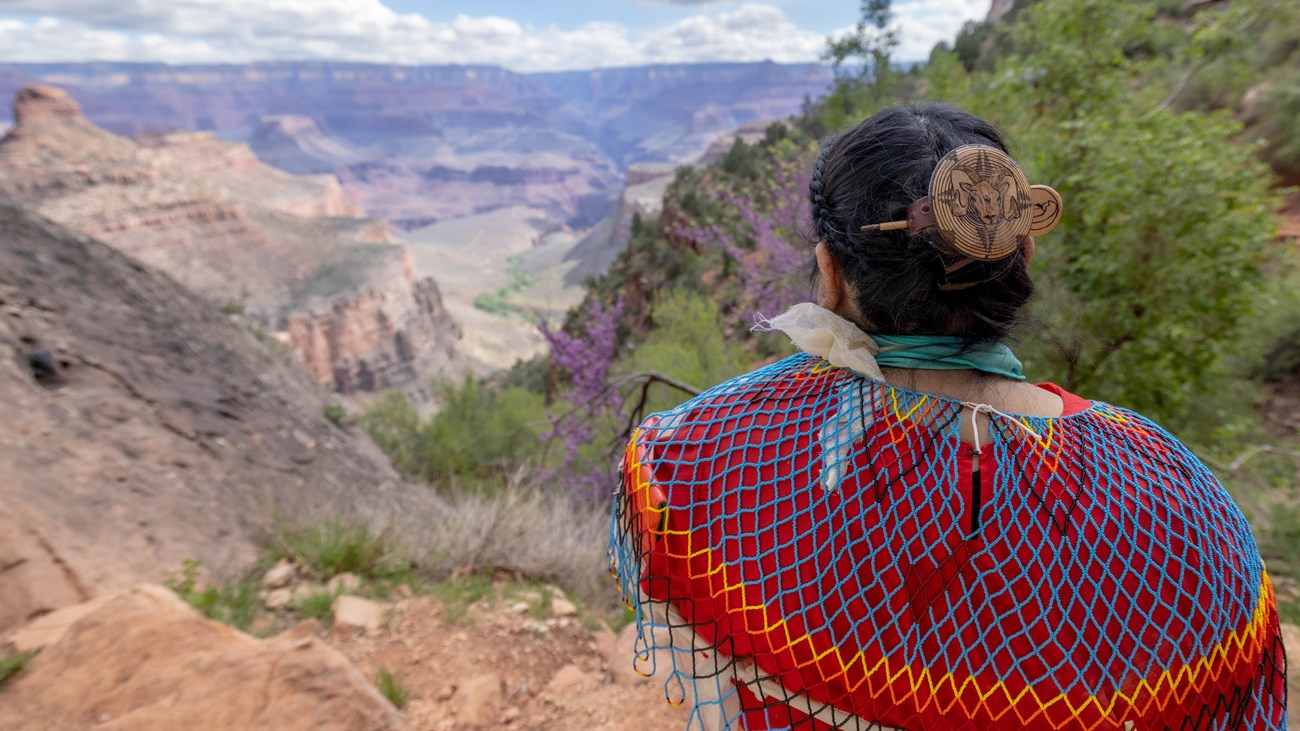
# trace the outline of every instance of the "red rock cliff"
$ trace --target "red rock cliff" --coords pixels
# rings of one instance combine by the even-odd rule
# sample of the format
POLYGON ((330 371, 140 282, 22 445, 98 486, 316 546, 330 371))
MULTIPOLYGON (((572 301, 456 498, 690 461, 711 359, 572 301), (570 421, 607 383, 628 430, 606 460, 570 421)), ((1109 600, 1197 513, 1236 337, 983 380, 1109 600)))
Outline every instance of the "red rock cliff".
POLYGON ((0 197, 102 241, 168 274, 215 303, 235 308, 272 330, 284 330, 322 383, 346 393, 420 383, 426 373, 455 373, 460 330, 443 309, 433 281, 415 282, 403 248, 394 245, 386 222, 365 218, 361 207, 345 195, 336 178, 328 175, 295 176, 260 163, 246 145, 223 141, 208 133, 176 133, 131 139, 114 135, 85 121, 76 102, 60 89, 37 85, 21 89, 14 106, 15 128, 0 141, 0 197))

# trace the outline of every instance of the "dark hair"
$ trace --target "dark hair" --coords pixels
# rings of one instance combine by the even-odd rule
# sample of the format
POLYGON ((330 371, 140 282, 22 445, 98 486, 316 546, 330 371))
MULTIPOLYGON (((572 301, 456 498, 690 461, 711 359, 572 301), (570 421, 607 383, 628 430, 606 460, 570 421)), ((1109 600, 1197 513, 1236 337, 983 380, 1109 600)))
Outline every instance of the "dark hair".
POLYGON ((952 149, 967 144, 989 145, 1007 151, 1001 132, 984 120, 944 104, 892 106, 872 115, 847 132, 824 142, 813 170, 809 190, 814 231, 828 245, 854 295, 866 325, 883 334, 956 335, 971 341, 999 340, 1016 325, 1018 312, 1033 293, 1022 248, 1004 260, 972 263, 947 276, 944 269, 963 258, 928 228, 914 236, 903 230, 862 234, 861 225, 906 219, 906 206, 928 194, 929 181, 939 160, 952 149), (956 289, 940 289, 940 285, 963 285, 956 289))

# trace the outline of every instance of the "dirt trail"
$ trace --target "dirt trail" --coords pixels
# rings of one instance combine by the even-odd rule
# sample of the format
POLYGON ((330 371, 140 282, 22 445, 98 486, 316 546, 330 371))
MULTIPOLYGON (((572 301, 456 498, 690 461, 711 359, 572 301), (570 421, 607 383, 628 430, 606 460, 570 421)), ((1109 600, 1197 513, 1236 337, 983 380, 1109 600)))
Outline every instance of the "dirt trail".
MULTIPOLYGON (((462 612, 434 597, 416 597, 391 604, 384 627, 374 636, 330 641, 373 679, 382 667, 397 676, 412 693, 405 711, 413 727, 421 731, 444 730, 477 726, 555 731, 578 730, 658 731, 686 726, 688 710, 668 705, 663 694, 664 671, 650 679, 630 679, 631 673, 611 668, 606 656, 615 640, 611 633, 592 634, 579 618, 537 618, 529 603, 505 598, 479 600, 462 612), (501 680, 499 692, 474 688, 474 679, 494 674, 501 680)), ((618 661, 631 664, 631 655, 618 661)))

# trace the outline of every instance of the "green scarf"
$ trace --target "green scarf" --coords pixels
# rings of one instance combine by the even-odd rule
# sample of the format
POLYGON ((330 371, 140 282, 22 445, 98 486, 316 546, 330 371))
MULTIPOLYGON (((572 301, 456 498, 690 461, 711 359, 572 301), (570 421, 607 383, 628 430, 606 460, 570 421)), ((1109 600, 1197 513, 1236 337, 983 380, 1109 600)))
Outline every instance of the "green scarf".
POLYGON ((1008 346, 1000 343, 978 343, 971 345, 960 337, 945 336, 870 335, 881 349, 875 358, 880 367, 944 370, 971 369, 1019 380, 1025 380, 1021 363, 1008 346))

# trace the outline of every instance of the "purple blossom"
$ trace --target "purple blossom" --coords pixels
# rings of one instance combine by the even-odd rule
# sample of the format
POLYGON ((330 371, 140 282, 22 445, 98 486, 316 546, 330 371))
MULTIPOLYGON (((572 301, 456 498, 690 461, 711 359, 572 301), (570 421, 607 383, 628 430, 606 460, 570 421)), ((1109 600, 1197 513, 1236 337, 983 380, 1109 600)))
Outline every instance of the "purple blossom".
MULTIPOLYGON (((553 430, 543 439, 561 445, 564 451, 563 472, 572 473, 580 449, 596 440, 597 425, 610 421, 611 417, 619 413, 619 395, 609 382, 609 375, 615 360, 618 325, 624 311, 624 304, 621 300, 608 307, 594 301, 589 309, 582 334, 573 335, 561 330, 552 330, 543 322, 539 328, 551 347, 550 359, 553 365, 570 376, 571 387, 564 396, 570 407, 567 414, 559 415, 549 412, 553 430)), ((612 459, 609 464, 597 464, 589 473, 575 476, 580 486, 591 495, 604 494, 612 483, 614 466, 612 459)))
POLYGON ((791 306, 808 298, 808 286, 801 274, 809 255, 801 233, 809 227, 809 213, 806 199, 809 174, 806 166, 796 161, 781 160, 776 163, 768 188, 739 194, 728 190, 719 191, 718 197, 736 211, 737 222, 729 226, 718 225, 694 226, 678 225, 676 233, 692 240, 721 247, 738 264, 742 308, 768 315, 778 314, 791 306))

